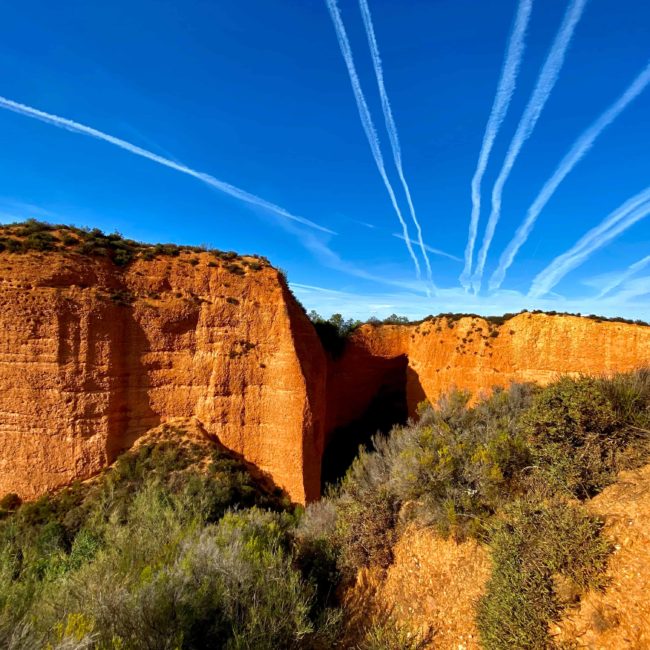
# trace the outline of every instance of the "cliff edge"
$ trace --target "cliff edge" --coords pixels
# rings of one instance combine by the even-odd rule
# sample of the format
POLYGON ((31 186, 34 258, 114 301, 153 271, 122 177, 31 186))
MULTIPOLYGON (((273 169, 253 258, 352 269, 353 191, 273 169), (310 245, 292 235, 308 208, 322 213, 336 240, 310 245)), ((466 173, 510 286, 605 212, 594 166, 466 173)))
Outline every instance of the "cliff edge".
POLYGON ((174 418, 195 417, 205 432, 267 473, 297 502, 317 498, 320 488, 320 460, 323 448, 325 357, 312 326, 290 293, 280 273, 259 259, 194 250, 149 248, 122 265, 100 248, 108 245, 97 235, 100 246, 84 252, 87 234, 56 230, 47 233, 58 241, 79 239, 62 250, 57 243, 51 243, 53 250, 17 252, 4 251, 0 256, 0 495, 12 491, 27 499, 95 474, 149 429, 174 418))

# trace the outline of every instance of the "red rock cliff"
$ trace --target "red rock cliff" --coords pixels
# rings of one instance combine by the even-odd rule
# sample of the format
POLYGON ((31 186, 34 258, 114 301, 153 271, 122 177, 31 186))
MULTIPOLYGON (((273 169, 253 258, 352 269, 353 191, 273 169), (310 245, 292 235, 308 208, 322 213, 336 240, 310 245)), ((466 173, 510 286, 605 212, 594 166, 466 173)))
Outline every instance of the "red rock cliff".
POLYGON ((298 502, 319 496, 321 461, 327 432, 358 419, 384 387, 405 389, 410 414, 425 397, 433 402, 454 385, 478 393, 514 380, 546 383, 559 373, 607 373, 650 364, 650 327, 542 314, 521 314, 498 326, 479 318, 433 319, 419 325, 362 327, 353 335, 339 361, 328 360, 311 324, 276 270, 249 257, 227 262, 209 253, 183 252, 178 256, 140 256, 123 268, 106 259, 68 252, 0 253, 0 495, 12 491, 27 499, 95 474, 150 428, 177 418, 194 418, 196 425, 266 472, 298 502))
POLYGON ((465 317, 453 320, 444 317, 427 320, 418 325, 363 326, 354 333, 341 359, 331 365, 328 380, 328 431, 360 417, 384 382, 394 381, 396 372, 403 373, 409 414, 413 415, 419 402, 426 399, 433 403, 453 387, 469 390, 475 397, 497 386, 506 386, 513 381, 527 381, 545 384, 561 374, 608 374, 650 365, 650 327, 617 322, 603 321, 574 316, 522 313, 498 325, 477 317, 465 317))
POLYGON ((297 501, 316 498, 319 493, 325 405, 325 358, 315 332, 274 268, 241 265, 236 273, 209 254, 184 252, 178 257, 159 257, 148 262, 140 258, 123 270, 106 259, 87 257, 72 253, 29 253, 0 255, 0 495, 12 490, 26 499, 94 474, 148 429, 172 418, 193 416, 204 430, 272 476, 297 501))

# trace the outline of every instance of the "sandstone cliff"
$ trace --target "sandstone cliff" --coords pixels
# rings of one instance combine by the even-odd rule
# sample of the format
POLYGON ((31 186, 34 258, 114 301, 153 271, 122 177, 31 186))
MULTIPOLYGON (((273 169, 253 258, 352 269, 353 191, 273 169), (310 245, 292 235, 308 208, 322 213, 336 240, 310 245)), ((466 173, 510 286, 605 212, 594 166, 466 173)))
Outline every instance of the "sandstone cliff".
POLYGON ((27 247, 4 230, 0 242, 0 493, 14 492, 27 499, 97 473, 146 431, 174 418, 195 418, 204 431, 270 475, 296 502, 318 498, 324 445, 336 429, 354 422, 386 396, 404 393, 410 415, 424 398, 432 402, 453 386, 477 393, 514 380, 546 383, 561 373, 611 373, 650 364, 650 327, 576 317, 523 313, 498 325, 477 317, 429 319, 418 325, 361 326, 351 337, 340 360, 328 359, 314 329, 278 272, 260 259, 173 247, 151 247, 78 230, 38 230, 27 247), (109 256, 102 247, 116 246, 109 256))
POLYGON ((195 417, 206 432, 265 471, 298 502, 319 496, 325 389, 325 358, 314 330, 275 269, 242 257, 237 263, 217 261, 212 254, 184 251, 177 257, 157 256, 152 260, 137 259, 124 269, 107 259, 60 252, 0 254, 0 493, 16 492, 26 499, 94 474, 144 432, 162 422, 179 417, 195 417))
POLYGON ((399 374, 405 383, 408 412, 413 415, 419 402, 426 399, 433 403, 452 387, 467 390, 476 396, 497 386, 506 386, 513 381, 545 384, 562 374, 606 374, 631 370, 650 363, 650 327, 574 316, 523 312, 498 325, 479 317, 433 318, 416 325, 364 325, 354 333, 341 359, 329 371, 328 430, 360 417, 372 398, 383 385, 396 381, 399 374))

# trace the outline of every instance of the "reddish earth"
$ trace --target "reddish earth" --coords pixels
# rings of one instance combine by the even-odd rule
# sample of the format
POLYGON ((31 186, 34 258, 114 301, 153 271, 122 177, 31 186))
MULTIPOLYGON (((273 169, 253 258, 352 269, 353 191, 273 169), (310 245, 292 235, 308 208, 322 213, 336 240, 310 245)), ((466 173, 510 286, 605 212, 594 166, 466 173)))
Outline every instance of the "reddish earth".
POLYGON ((360 570, 356 582, 343 596, 347 620, 352 636, 369 627, 370 623, 381 623, 388 615, 415 638, 431 641, 423 644, 422 649, 474 650, 480 647, 475 621, 475 606, 484 591, 492 569, 488 550, 473 540, 458 543, 451 539, 443 539, 431 530, 409 527, 401 536, 394 548, 394 562, 385 572, 377 567, 360 570))
POLYGON ((650 465, 639 470, 622 473, 616 484, 610 486, 588 503, 588 508, 605 521, 605 532, 614 544, 614 551, 608 564, 606 588, 602 591, 591 591, 582 598, 578 606, 568 611, 560 624, 551 626, 551 633, 569 647, 587 648, 593 650, 616 650, 620 648, 639 650, 650 648, 650 530, 650 465))
POLYGON ((331 432, 362 417, 371 404, 384 402, 383 396, 403 393, 409 414, 423 398, 433 401, 454 386, 477 393, 514 380, 547 383, 560 373, 611 373, 650 364, 650 327, 564 316, 521 314, 497 327, 480 318, 434 319, 418 325, 363 326, 353 335, 339 361, 329 361, 311 324, 276 270, 241 257, 235 267, 207 253, 184 252, 179 256, 137 260, 124 269, 107 260, 67 252, 14 254, 0 253, 0 495, 12 491, 27 499, 95 474, 148 430, 176 418, 193 418, 204 431, 270 475, 297 502, 318 498, 323 450, 331 432))

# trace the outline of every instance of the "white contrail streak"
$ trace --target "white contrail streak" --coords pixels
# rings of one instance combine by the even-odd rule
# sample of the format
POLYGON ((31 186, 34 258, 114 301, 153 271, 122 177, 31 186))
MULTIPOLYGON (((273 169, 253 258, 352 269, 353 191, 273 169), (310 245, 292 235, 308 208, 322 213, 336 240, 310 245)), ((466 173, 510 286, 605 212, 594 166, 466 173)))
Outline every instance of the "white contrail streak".
MULTIPOLYGON (((436 248, 430 246, 424 243, 425 248, 427 251, 436 255, 448 258, 457 262, 462 262, 462 259, 456 256, 436 248)), ((399 239, 403 239, 403 235, 397 233, 393 233, 393 236, 399 239)), ((416 244, 419 242, 412 240, 411 243, 416 244)))
POLYGON ((291 214, 281 207, 203 172, 200 172, 151 152, 142 148, 93 128, 62 117, 47 113, 0 96, 0 107, 25 116, 30 117, 69 131, 89 136, 112 144, 131 153, 150 160, 164 166, 193 177, 218 190, 242 201, 261 208, 285 218, 330 234, 337 234, 331 230, 305 218, 291 214))
POLYGON ((507 271, 521 247, 527 239, 538 217, 563 180, 590 149, 603 130, 613 122, 620 114, 647 86, 650 82, 650 62, 620 97, 576 140, 551 177, 545 184, 537 197, 528 210, 525 219, 519 227, 515 235, 501 256, 498 266, 490 279, 489 286, 490 290, 498 289, 504 280, 507 271))
POLYGON ((385 87, 382 63, 376 39, 370 11, 367 0, 358 0, 366 32, 383 111, 385 124, 392 150, 395 166, 407 199, 411 216, 417 231, 419 245, 426 264, 428 279, 432 282, 432 271, 426 247, 423 240, 422 230, 416 214, 411 195, 403 170, 401 150, 397 128, 393 116, 388 96, 385 87))
POLYGON ((600 248, 650 213, 650 187, 647 187, 611 213, 597 226, 584 235, 571 249, 556 258, 542 271, 534 278, 528 296, 532 298, 538 298, 546 294, 569 272, 581 264, 596 250, 600 248))
POLYGON ((481 199, 481 184, 495 140, 501 125, 505 119, 516 84, 518 73, 525 49, 525 37, 532 8, 532 0, 520 0, 511 36, 509 42, 501 75, 481 146, 477 167, 472 178, 471 187, 472 209, 469 228, 468 239, 465 252, 465 265, 459 280, 465 289, 470 289, 470 283, 474 250, 480 217, 481 199))
POLYGON ((359 80, 354 62, 351 47, 347 35, 337 4, 336 0, 326 0, 327 5, 334 25, 340 49, 346 65, 361 121, 365 133, 374 159, 401 225, 406 246, 416 268, 418 279, 420 275, 420 265, 412 247, 407 225, 398 206, 394 191, 386 173, 378 138, 359 80))
POLYGON ((534 90, 525 109, 507 153, 501 170, 492 190, 492 205, 481 248, 479 252, 476 268, 472 277, 472 287, 477 294, 480 289, 482 277, 489 248, 493 238, 495 229, 500 217, 503 189, 518 156, 526 140, 530 137, 558 78, 575 28, 580 19, 587 0, 572 0, 542 68, 534 90))
POLYGON ((604 286, 596 297, 597 298, 601 298, 631 278, 650 264, 650 254, 640 260, 628 266, 626 270, 619 274, 604 286))

